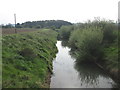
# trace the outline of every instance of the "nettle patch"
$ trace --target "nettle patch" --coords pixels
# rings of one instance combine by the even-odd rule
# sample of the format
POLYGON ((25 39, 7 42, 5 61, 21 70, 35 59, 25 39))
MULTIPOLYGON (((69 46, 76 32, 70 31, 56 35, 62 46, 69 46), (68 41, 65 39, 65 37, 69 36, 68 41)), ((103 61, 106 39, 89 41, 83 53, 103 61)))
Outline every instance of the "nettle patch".
POLYGON ((18 53, 25 58, 27 59, 25 60, 31 60, 35 59, 37 55, 36 55, 32 49, 28 48, 25 48, 23 49, 18 53))

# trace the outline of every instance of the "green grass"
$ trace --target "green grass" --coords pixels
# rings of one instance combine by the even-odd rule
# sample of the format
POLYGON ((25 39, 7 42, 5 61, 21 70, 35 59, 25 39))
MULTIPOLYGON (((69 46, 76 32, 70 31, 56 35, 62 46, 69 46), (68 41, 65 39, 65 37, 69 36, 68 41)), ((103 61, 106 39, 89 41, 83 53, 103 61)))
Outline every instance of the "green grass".
POLYGON ((46 29, 44 29, 44 30, 32 32, 26 33, 17 34, 7 35, 3 36, 2 43, 3 41, 2 50, 3 50, 2 55, 3 69, 2 74, 3 72, 3 78, 2 82, 3 84, 3 88, 38 88, 49 87, 49 85, 50 84, 46 83, 46 78, 51 71, 52 73, 52 61, 56 54, 57 50, 56 46, 55 46, 57 35, 58 34, 54 31, 46 29))

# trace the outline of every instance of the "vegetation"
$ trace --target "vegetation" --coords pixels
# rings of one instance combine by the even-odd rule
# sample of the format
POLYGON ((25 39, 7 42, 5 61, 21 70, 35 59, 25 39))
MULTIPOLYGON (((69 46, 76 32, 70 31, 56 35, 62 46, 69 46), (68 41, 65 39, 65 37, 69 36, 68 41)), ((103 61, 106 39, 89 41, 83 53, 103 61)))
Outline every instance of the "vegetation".
POLYGON ((9 23, 10 24, 5 25, 1 25, 3 29, 4 28, 13 28, 14 26, 13 25, 9 23))
MULTIPOLYGON (((63 25, 72 25, 72 23, 66 21, 60 20, 46 20, 44 21, 34 21, 30 22, 30 21, 20 24, 21 23, 17 23, 16 27, 19 28, 50 28, 54 30, 54 29, 58 29, 59 28, 63 25)), ((13 27, 12 24, 7 24, 9 25, 3 25, 3 28, 9 28, 13 27)))
POLYGON ((78 58, 77 61, 82 62, 91 62, 96 63, 103 67, 104 69, 109 70, 113 75, 114 73, 115 77, 117 76, 120 69, 118 67, 119 64, 118 59, 118 37, 117 24, 112 22, 113 21, 94 20, 93 22, 89 21, 86 23, 75 24, 73 29, 72 30, 70 29, 70 30, 66 29, 67 28, 70 28, 70 26, 62 27, 61 26, 61 31, 59 32, 60 37, 67 38, 63 36, 66 35, 68 37, 67 39, 69 43, 69 45, 74 51, 75 56, 78 58))
MULTIPOLYGON (((17 33, 29 32, 38 31, 42 29, 29 28, 18 28, 16 29, 17 33)), ((5 34, 12 34, 16 33, 15 30, 15 28, 2 28, 2 32, 3 36, 5 34)))
POLYGON ((92 28, 94 27, 86 29, 80 30, 78 30, 74 31, 70 38, 69 42, 70 42, 72 47, 75 46, 75 47, 79 53, 78 52, 79 56, 77 57, 79 57, 82 62, 82 60, 86 61, 84 60, 90 60, 88 61, 93 60, 97 60, 100 56, 100 48, 102 41, 103 37, 103 33, 100 29, 92 28))
POLYGON ((69 37, 71 33, 74 28, 74 26, 70 25, 68 26, 62 26, 59 31, 59 35, 58 38, 61 39, 65 39, 63 40, 69 39, 69 37))
POLYGON ((47 29, 42 30, 28 33, 15 34, 7 35, 3 36, 2 43, 3 41, 2 50, 3 50, 2 55, 3 63, 2 70, 3 75, 2 82, 2 87, 5 88, 41 88, 45 87, 45 88, 49 87, 49 80, 47 79, 51 78, 49 76, 51 72, 52 74, 52 61, 55 56, 57 52, 57 49, 55 45, 57 36, 57 34, 55 31, 47 29))
MULTIPOLYGON (((63 39, 68 42, 62 42, 63 46, 69 45, 69 46, 73 52, 75 57, 77 57, 76 61, 80 63, 85 62, 89 62, 97 65, 107 70, 116 78, 118 74, 120 71, 118 59, 119 52, 118 39, 120 36, 117 29, 117 24, 112 22, 112 21, 99 20, 89 21, 85 23, 78 23, 73 25, 70 23, 65 21, 57 20, 36 21, 30 22, 26 22, 21 24, 17 23, 17 29, 19 28, 18 32, 21 32, 23 28, 24 29, 28 31, 29 30, 30 32, 30 29, 26 29, 31 27, 31 31, 35 31, 34 32, 8 35, 3 36, 3 57, 2 55, 3 61, 3 88, 9 87, 10 88, 32 88, 49 87, 49 83, 48 79, 47 79, 50 73, 52 73, 52 61, 55 56, 57 49, 55 45, 57 37, 59 39, 63 39), (50 31, 49 29, 37 30, 40 28, 50 28, 50 31), (56 30, 57 32, 53 31, 56 30), (59 32, 59 34, 56 33, 59 32)), ((4 27, 5 29, 9 27, 9 25, 4 27)), ((14 33, 14 30, 11 31, 14 33)))
POLYGON ((106 77, 107 79, 107 75, 106 72, 105 74, 103 70, 99 68, 96 64, 92 63, 88 62, 90 63, 77 63, 79 62, 75 63, 75 67, 76 69, 79 73, 79 76, 82 78, 80 78, 82 82, 86 83, 90 85, 90 84, 93 85, 98 86, 99 82, 98 78, 101 76, 106 77))

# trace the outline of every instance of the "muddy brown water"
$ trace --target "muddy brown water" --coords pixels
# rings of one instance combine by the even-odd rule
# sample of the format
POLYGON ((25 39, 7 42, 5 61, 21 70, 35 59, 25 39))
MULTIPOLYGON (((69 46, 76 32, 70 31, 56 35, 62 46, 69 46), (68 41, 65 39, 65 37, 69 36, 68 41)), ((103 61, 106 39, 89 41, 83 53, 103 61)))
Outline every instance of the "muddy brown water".
POLYGON ((58 53, 57 53, 56 57, 53 62, 53 74, 51 78, 50 88, 113 88, 116 84, 106 73, 97 66, 89 63, 87 64, 77 64, 75 61, 77 60, 71 56, 69 52, 70 50, 70 48, 62 46, 61 42, 63 41, 57 41, 57 44, 56 45, 58 49, 58 53))

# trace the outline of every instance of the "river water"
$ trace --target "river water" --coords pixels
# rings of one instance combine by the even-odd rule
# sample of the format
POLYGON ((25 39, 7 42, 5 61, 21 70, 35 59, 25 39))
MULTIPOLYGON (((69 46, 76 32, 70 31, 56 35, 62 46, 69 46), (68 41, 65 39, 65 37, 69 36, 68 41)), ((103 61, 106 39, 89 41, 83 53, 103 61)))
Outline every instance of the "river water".
POLYGON ((102 70, 97 66, 93 64, 90 63, 86 64, 79 64, 75 62, 75 58, 72 57, 69 52, 70 50, 70 48, 62 46, 61 41, 57 41, 57 44, 56 45, 58 49, 58 52, 54 61, 53 62, 53 74, 51 78, 50 88, 113 88, 115 86, 115 82, 102 70))

